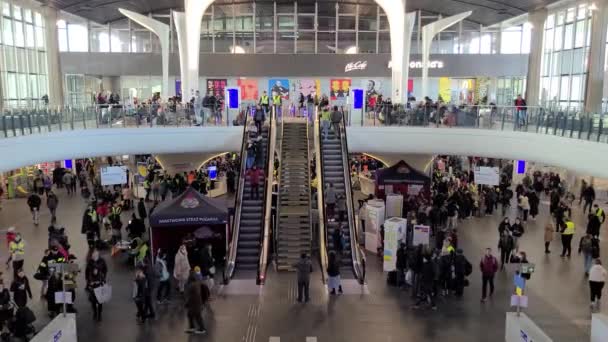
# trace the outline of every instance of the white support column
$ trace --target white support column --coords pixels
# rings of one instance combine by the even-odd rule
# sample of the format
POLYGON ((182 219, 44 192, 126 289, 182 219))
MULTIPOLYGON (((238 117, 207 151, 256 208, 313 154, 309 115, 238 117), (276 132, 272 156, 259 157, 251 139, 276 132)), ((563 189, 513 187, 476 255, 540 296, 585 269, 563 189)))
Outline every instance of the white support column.
POLYGON ((392 94, 391 98, 394 103, 407 103, 407 84, 409 76, 409 60, 411 48, 411 38, 416 18, 416 12, 406 14, 406 0, 376 0, 376 2, 383 10, 387 16, 389 24, 391 44, 392 94))
POLYGON ((185 14, 182 12, 173 11, 174 24, 177 33, 178 47, 180 66, 180 72, 181 90, 182 102, 185 103, 189 101, 190 97, 190 86, 188 78, 187 69, 187 62, 188 56, 186 50, 186 39, 185 14))
POLYGON ((198 90, 199 82, 200 41, 201 25, 204 13, 215 0, 184 0, 185 6, 185 26, 186 46, 185 51, 187 54, 187 69, 188 85, 192 88, 186 89, 182 88, 182 96, 186 95, 189 100, 192 89, 193 90, 198 90))
POLYGON ((588 76, 586 80, 584 104, 584 110, 588 113, 601 113, 603 93, 605 66, 606 46, 608 22, 608 0, 601 0, 595 2, 598 9, 593 11, 592 17, 591 32, 588 65, 588 76))
POLYGON ((526 91, 525 98, 528 105, 533 106, 537 106, 540 102, 540 98, 542 54, 544 28, 544 24, 547 17, 547 9, 543 9, 530 13, 528 16, 529 23, 531 24, 531 39, 530 46, 539 48, 534 48, 530 49, 528 64, 527 79, 526 91))
POLYGON ((47 70, 49 106, 55 107, 64 105, 64 101, 62 75, 59 54, 59 48, 57 28, 56 24, 58 17, 57 9, 50 6, 44 8, 43 14, 45 18, 45 26, 47 66, 47 70))
POLYGON ((149 30, 153 33, 157 35, 160 41, 162 66, 162 98, 166 100, 169 96, 169 47, 170 49, 169 42, 170 29, 169 25, 163 23, 150 17, 145 16, 125 9, 119 8, 119 11, 128 18, 149 30))
POLYGON ((435 22, 425 25, 422 29, 422 65, 423 63, 422 72, 422 96, 428 96, 428 65, 429 61, 431 44, 434 36, 449 27, 463 20, 472 14, 472 11, 468 11, 459 14, 435 21, 435 22))

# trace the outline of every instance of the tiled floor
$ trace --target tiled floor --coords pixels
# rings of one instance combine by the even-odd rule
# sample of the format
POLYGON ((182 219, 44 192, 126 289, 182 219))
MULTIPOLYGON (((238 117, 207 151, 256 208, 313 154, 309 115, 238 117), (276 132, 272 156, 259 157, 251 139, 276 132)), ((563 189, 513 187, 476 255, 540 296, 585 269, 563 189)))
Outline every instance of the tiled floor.
MULTIPOLYGON (((312 301, 305 305, 296 303, 295 279, 293 274, 270 271, 265 285, 259 289, 253 284, 234 283, 222 290, 205 314, 209 332, 207 336, 189 336, 183 333, 186 326, 185 314, 180 300, 176 298, 170 305, 158 309, 158 319, 140 327, 135 322, 135 307, 130 299, 132 270, 121 258, 112 258, 105 253, 110 269, 109 279, 115 291, 111 302, 104 306, 104 322, 93 323, 91 309, 83 290, 84 282, 81 274, 77 298, 79 339, 89 342, 124 341, 192 341, 293 342, 316 341, 346 342, 369 341, 389 342, 398 341, 421 341, 480 342, 504 340, 504 322, 512 287, 512 271, 501 272, 496 278, 496 291, 492 300, 484 304, 479 302, 481 282, 477 266, 471 277, 471 286, 465 289, 464 299, 440 298, 437 311, 411 309, 412 301, 408 293, 386 286, 386 275, 381 272, 381 260, 375 256, 368 255, 367 291, 358 292, 350 288, 344 296, 330 297, 321 282, 319 272, 314 272, 311 291, 312 301)), ((575 255, 569 260, 558 257, 558 241, 552 245, 553 254, 543 254, 543 228, 547 215, 547 204, 542 204, 542 217, 527 224, 521 246, 537 266, 536 271, 528 285, 530 307, 526 312, 556 341, 588 341, 590 332, 590 315, 587 283, 583 276, 582 257, 575 255)), ((50 219, 48 212, 43 211, 39 228, 32 225, 25 199, 6 201, 0 215, 0 232, 13 225, 22 232, 27 243, 26 269, 35 292, 39 291, 41 283, 31 278, 47 242, 47 225, 50 219)), ((459 227, 461 245, 470 261, 476 265, 486 246, 496 248, 498 216, 463 220, 459 227)), ((80 197, 68 198, 60 189, 59 220, 67 229, 74 252, 83 264, 86 242, 80 231, 84 203, 80 197)), ((47 322, 43 304, 36 297, 32 304, 39 317, 38 326, 47 322)), ((577 209, 574 213, 579 230, 575 241, 576 245, 585 224, 581 212, 577 209)), ((608 252, 608 235, 603 231, 602 249, 608 252)), ((5 259, 7 255, 6 243, 0 243, 0 257, 5 259)))

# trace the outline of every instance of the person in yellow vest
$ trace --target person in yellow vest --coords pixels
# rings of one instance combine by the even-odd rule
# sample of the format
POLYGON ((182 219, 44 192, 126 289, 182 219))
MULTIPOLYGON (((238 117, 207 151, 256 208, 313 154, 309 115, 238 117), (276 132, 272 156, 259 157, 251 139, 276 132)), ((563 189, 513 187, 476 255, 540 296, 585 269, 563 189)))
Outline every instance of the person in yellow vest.
POLYGON ((594 210, 595 216, 597 216, 600 222, 600 224, 603 224, 606 218, 604 210, 597 205, 599 204, 594 204, 594 210))
POLYGON ((151 184, 149 179, 147 178, 146 178, 143 183, 143 185, 145 192, 145 201, 148 202, 149 200, 150 193, 151 189, 151 184))
POLYGON ((18 273, 23 267, 24 262, 25 246, 25 242, 22 238, 21 234, 17 233, 14 240, 10 242, 9 247, 9 251, 10 255, 7 261, 7 267, 12 260, 13 273, 13 277, 16 278, 18 273))
POLYGON ((260 97, 259 104, 262 108, 263 109, 265 114, 268 113, 269 107, 269 97, 266 91, 264 91, 262 96, 260 97))
POLYGON ((282 100, 281 95, 274 92, 273 91, 272 102, 273 106, 274 106, 277 117, 280 118, 282 117, 282 100))
POLYGON ((567 257, 571 257, 571 245, 573 237, 575 233, 575 225, 569 217, 566 217, 563 222, 561 236, 562 244, 562 248, 563 246, 561 257, 565 257, 567 252, 567 257))

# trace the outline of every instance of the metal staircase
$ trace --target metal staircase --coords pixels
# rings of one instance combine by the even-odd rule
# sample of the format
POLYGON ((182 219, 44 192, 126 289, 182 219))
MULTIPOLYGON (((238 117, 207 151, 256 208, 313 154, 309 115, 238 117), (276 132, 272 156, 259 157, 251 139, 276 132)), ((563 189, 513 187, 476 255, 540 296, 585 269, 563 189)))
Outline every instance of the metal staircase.
POLYGON ((308 136, 307 123, 283 123, 283 127, 281 147, 281 162, 278 206, 277 245, 277 269, 282 270, 291 270, 293 264, 298 261, 300 254, 304 252, 310 254, 311 246, 310 201, 309 158, 308 136))

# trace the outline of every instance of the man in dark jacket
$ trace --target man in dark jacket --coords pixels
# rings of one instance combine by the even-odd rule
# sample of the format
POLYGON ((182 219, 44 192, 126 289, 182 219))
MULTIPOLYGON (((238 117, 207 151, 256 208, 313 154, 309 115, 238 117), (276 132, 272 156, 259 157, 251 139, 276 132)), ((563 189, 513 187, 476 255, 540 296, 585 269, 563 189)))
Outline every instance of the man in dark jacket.
POLYGON ((137 207, 139 216, 141 220, 145 220, 147 217, 147 210, 146 206, 144 202, 144 199, 140 199, 140 202, 139 202, 137 207))
POLYGON ((590 212, 594 201, 595 201, 595 197, 596 197, 593 185, 590 185, 586 188, 585 188, 582 194, 585 203, 584 204, 583 210, 589 212, 590 212))
POLYGON ((298 303, 303 301, 307 302, 310 300, 309 293, 310 275, 313 271, 312 264, 306 253, 302 253, 299 261, 292 266, 296 269, 298 286, 298 303))
POLYGON ((188 333, 201 334, 205 334, 206 332, 205 326, 202 317, 201 312, 203 308, 202 289, 203 285, 200 280, 198 280, 195 274, 191 273, 186 286, 185 297, 185 306, 186 306, 189 323, 189 328, 185 331, 188 333), (195 321, 198 326, 198 328, 195 328, 195 321))
POLYGON ((396 254, 396 267, 398 276, 397 283, 398 286, 403 286, 405 283, 405 272, 407 265, 406 247, 405 243, 401 242, 396 254))
POLYGON ((491 248, 487 248, 486 253, 480 262, 480 270, 482 274, 482 296, 481 301, 484 302, 486 301, 487 293, 487 286, 489 283, 490 289, 489 297, 492 297, 494 290, 494 276, 498 269, 498 263, 496 258, 492 254, 491 248))
POLYGON ((339 111, 337 106, 334 106, 330 117, 332 128, 333 129, 336 136, 339 137, 340 135, 340 131, 339 127, 340 123, 342 120, 343 116, 341 112, 339 111))
POLYGON ((453 264, 454 279, 454 289, 456 297, 462 297, 465 285, 466 276, 470 275, 472 271, 472 266, 466 258, 463 253, 463 249, 457 249, 453 264))
POLYGON ((27 199, 27 203, 29 207, 32 214, 32 216, 35 225, 38 225, 39 221, 38 219, 40 210, 41 203, 41 199, 36 193, 32 193, 27 199))

